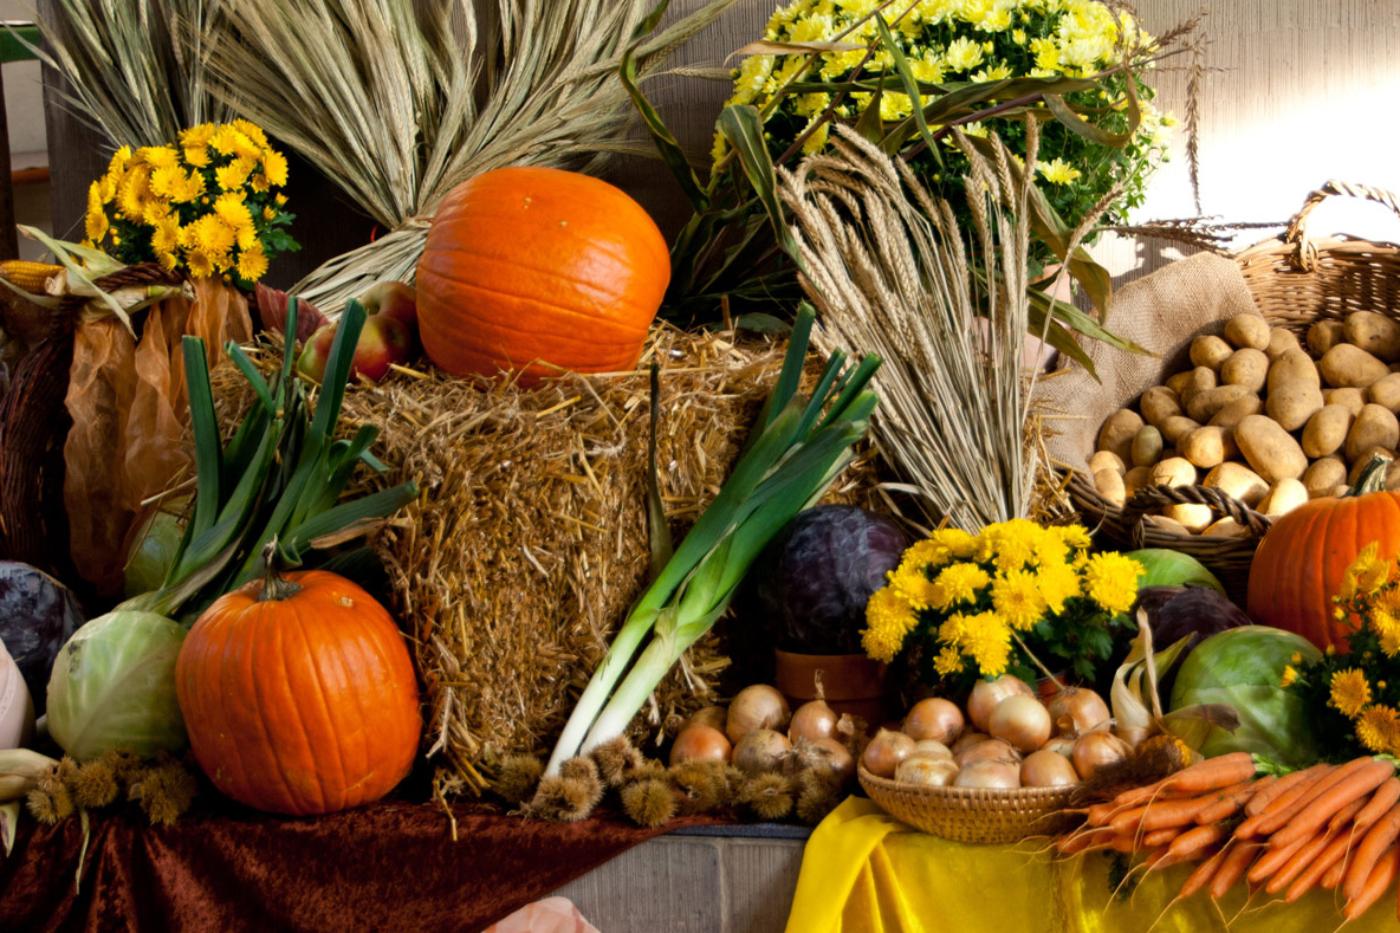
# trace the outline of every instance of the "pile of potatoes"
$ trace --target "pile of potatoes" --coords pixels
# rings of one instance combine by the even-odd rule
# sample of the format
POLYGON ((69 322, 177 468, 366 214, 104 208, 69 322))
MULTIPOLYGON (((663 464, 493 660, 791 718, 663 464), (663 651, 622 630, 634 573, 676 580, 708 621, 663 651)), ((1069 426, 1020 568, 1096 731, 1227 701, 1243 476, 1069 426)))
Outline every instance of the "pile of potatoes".
MULTIPOLYGON (((1122 408, 1104 422, 1088 465, 1098 492, 1120 507, 1138 488, 1149 485, 1217 487, 1267 516, 1281 516, 1312 498, 1341 495, 1377 454, 1394 461, 1400 440, 1400 324, 1378 313, 1358 311, 1341 320, 1318 321, 1307 330, 1305 348, 1291 331, 1269 326, 1263 317, 1249 313, 1226 320, 1221 335, 1203 335, 1192 340, 1189 355, 1193 367, 1142 393, 1136 409, 1122 408)), ((1189 504, 1168 506, 1148 519, 1163 530, 1219 536, 1244 536, 1248 531, 1230 518, 1217 520, 1208 506, 1189 504)), ((1400 488, 1400 463, 1387 467, 1386 488, 1400 488)))

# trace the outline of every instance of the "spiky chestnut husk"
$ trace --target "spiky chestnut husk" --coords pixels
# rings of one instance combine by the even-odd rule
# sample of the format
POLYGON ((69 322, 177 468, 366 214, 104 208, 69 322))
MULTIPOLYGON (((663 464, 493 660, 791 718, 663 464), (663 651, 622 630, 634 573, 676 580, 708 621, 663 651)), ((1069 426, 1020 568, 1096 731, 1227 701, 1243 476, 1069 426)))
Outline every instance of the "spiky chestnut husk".
POLYGON ((121 790, 116 771, 111 760, 105 755, 99 758, 81 765, 68 783, 74 803, 78 806, 86 808, 97 808, 104 807, 114 802, 120 794, 121 790))
POLYGON ((39 822, 51 825, 55 824, 69 817, 76 811, 67 785, 59 778, 58 769, 54 769, 39 778, 26 797, 26 805, 30 812, 39 822))
POLYGON ((518 754, 508 756, 501 761, 493 787, 494 791, 509 803, 522 804, 531 797, 539 783, 545 767, 540 759, 531 755, 518 754))
POLYGON ((198 783, 193 774, 178 760, 166 757, 157 761, 141 772, 133 774, 127 791, 129 799, 139 803, 151 825, 172 825, 190 808, 198 791, 198 783))
POLYGON ((629 768, 623 775, 623 785, 651 779, 663 780, 667 779, 667 768, 660 762, 653 759, 642 758, 637 766, 629 768))
POLYGON ((798 775, 797 782, 798 793, 795 805, 795 814, 801 821, 809 825, 815 825, 827 816, 841 801, 841 790, 839 782, 832 779, 831 774, 812 771, 805 771, 798 775))
POLYGON ((748 779, 740 790, 739 801, 747 805, 760 819, 767 821, 775 821, 783 819, 792 812, 794 800, 790 780, 782 774, 768 772, 756 775, 748 779))
POLYGON ((566 760, 560 767, 560 777, 595 782, 601 782, 599 771, 596 764, 591 758, 579 756, 566 760))
POLYGON ((680 805, 683 812, 692 814, 706 812, 715 808, 727 800, 730 795, 728 782, 725 774, 726 766, 724 762, 692 760, 678 763, 669 769, 670 778, 681 798, 680 805))
POLYGON ((644 760, 642 755, 625 736, 619 736, 596 747, 591 754, 601 779, 608 788, 616 788, 624 784, 627 773, 640 767, 644 760))
POLYGON ((669 783, 661 778, 648 778, 625 785, 621 792, 621 799, 625 813, 633 822, 645 827, 656 828, 668 822, 676 815, 676 796, 669 783))

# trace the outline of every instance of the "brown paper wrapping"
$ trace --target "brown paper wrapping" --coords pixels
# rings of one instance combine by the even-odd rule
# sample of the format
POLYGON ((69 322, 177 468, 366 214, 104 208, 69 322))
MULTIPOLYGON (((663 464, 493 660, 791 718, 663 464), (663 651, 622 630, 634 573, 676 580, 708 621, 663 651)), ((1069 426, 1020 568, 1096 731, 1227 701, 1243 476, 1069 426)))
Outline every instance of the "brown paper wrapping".
POLYGON ((186 334, 204 338, 210 369, 224 358, 223 345, 229 340, 244 342, 252 338, 252 326, 247 303, 239 292, 218 280, 195 280, 193 300, 171 297, 147 310, 138 342, 117 319, 105 317, 79 324, 65 405, 74 421, 65 445, 64 497, 70 525, 70 551, 78 572, 104 594, 120 593, 126 554, 150 507, 141 503, 171 488, 191 468, 188 403, 180 338, 186 334))

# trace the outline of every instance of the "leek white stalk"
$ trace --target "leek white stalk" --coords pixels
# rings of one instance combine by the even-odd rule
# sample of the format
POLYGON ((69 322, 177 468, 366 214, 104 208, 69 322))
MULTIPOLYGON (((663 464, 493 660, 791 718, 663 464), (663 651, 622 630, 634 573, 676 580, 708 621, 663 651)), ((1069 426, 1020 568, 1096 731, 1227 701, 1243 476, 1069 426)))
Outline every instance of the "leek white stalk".
POLYGON ((864 436, 877 399, 865 389, 880 360, 870 356, 847 368, 844 353, 833 353, 809 401, 796 395, 813 322, 812 308, 804 306, 797 318, 778 383, 765 406, 750 442, 717 496, 630 613, 584 691, 553 752, 546 773, 554 774, 565 760, 621 734, 677 659, 722 616, 748 569, 769 541, 802 509, 814 504, 852 457, 852 446, 864 436), (652 637, 634 664, 632 659, 649 633, 652 637))

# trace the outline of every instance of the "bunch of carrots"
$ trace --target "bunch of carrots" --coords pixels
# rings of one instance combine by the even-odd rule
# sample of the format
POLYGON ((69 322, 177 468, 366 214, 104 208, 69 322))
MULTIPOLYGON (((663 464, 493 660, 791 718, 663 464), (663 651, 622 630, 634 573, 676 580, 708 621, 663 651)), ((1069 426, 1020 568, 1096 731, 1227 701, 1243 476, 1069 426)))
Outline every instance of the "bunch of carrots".
POLYGON ((1107 802, 1088 807, 1084 826, 1057 841, 1057 848, 1065 855, 1102 849, 1144 856, 1143 870, 1153 871, 1188 862, 1201 862, 1182 887, 1178 900, 1205 890, 1217 900, 1243 878, 1257 891, 1293 902, 1317 886, 1340 891, 1345 898, 1343 913, 1348 921, 1361 916, 1385 894, 1400 870, 1400 778, 1390 760, 1364 757, 1339 765, 1321 764, 1281 776, 1257 776, 1254 758, 1243 752, 1205 760, 1147 786, 1131 789, 1107 802))

